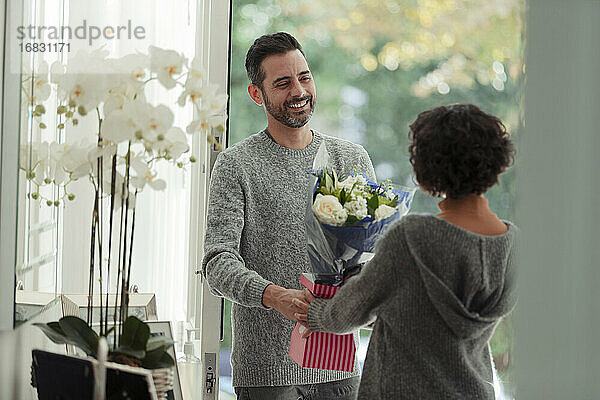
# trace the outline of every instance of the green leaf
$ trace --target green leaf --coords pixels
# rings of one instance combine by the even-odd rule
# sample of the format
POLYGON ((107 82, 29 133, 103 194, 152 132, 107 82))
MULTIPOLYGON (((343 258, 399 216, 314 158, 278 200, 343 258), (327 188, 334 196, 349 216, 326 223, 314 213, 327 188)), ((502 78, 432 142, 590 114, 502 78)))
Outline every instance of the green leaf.
POLYGON ((153 336, 149 338, 149 339, 146 346, 146 351, 152 351, 160 347, 165 348, 174 344, 174 341, 163 336, 153 336))
POLYGON ((129 316, 123 325, 123 329, 120 340, 120 345, 138 351, 138 350, 145 351, 148 340, 150 336, 150 330, 148 325, 134 316, 129 316))
POLYGON ((367 206, 369 214, 374 217, 374 213, 375 211, 379 206, 379 196, 375 193, 371 198, 367 200, 367 206))
POLYGON ((165 347, 163 346, 150 351, 147 351, 145 356, 142 362, 142 366, 146 368, 151 368, 149 369, 158 368, 156 366, 159 362, 166 351, 165 347))
POLYGON ((131 357, 139 360, 143 360, 144 359, 146 355, 146 351, 144 350, 135 350, 128 346, 124 346, 122 345, 118 347, 113 351, 110 353, 116 353, 131 357))
POLYGON ((339 196, 340 202, 342 206, 346 203, 346 199, 347 195, 346 194, 345 189, 342 189, 339 196))
POLYGON ((168 348, 174 344, 173 340, 167 338, 163 336, 154 336, 149 338, 146 348, 146 354, 142 361, 142 366, 149 369, 153 369, 174 366, 174 361, 167 352, 168 348))
POLYGON ((397 206, 398 202, 398 198, 397 194, 393 199, 389 200, 385 195, 380 195, 379 200, 379 205, 387 205, 394 208, 397 206))
POLYGON ((71 316, 67 316, 60 319, 59 322, 60 327, 66 336, 67 343, 72 344, 80 348, 88 355, 96 357, 99 337, 87 324, 85 321, 77 317, 71 316))
POLYGON ((56 321, 45 324, 46 323, 34 323, 33 326, 38 326, 47 337, 53 342, 57 344, 67 344, 66 336, 62 329, 57 321, 56 321))
POLYGON ((148 353, 142 361, 142 366, 145 368, 152 369, 165 368, 172 367, 175 363, 174 359, 164 350, 160 351, 156 351, 157 354, 152 354, 151 358, 148 353))

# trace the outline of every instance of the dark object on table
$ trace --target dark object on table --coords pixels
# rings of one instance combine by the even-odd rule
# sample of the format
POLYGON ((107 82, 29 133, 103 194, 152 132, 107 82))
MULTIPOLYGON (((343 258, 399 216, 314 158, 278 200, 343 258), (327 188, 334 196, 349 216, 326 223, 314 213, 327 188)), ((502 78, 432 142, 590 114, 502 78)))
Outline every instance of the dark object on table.
MULTIPOLYGON (((92 400, 94 392, 94 364, 91 360, 38 350, 33 350, 33 372, 39 400, 92 400)), ((127 399, 136 400, 151 400, 156 397, 151 396, 148 375, 136 373, 130 368, 118 366, 107 366, 107 377, 106 400, 123 400, 127 399)))

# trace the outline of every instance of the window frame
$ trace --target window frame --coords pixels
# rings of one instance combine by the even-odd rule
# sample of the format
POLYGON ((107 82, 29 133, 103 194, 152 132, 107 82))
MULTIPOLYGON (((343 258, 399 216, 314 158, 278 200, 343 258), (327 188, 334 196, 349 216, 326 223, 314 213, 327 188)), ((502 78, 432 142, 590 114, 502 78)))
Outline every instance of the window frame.
POLYGON ((13 64, 20 65, 20 60, 15 60, 17 55, 12 53, 6 43, 7 32, 11 32, 14 22, 22 20, 22 8, 17 0, 7 0, 0 5, 0 18, 4 23, 4 29, 0 30, 1 42, 0 47, 3 57, 2 70, 0 75, 1 97, 1 112, 0 121, 1 125, 0 138, 0 175, 2 184, 0 186, 0 277, 13 277, 13 279, 0 279, 0 331, 14 329, 15 275, 17 232, 18 169, 19 130, 20 80, 10 69, 13 64), (5 101, 5 93, 19 93, 19 101, 5 101), (17 134, 4 134, 7 132, 14 132, 17 134))
MULTIPOLYGON (((208 191, 211 172, 219 152, 202 137, 194 137, 193 149, 202 161, 202 167, 192 171, 192 181, 190 209, 190 252, 189 256, 190 276, 188 283, 188 320, 192 319, 194 327, 200 332, 200 357, 203 367, 202 400, 217 399, 219 391, 219 361, 220 343, 223 338, 223 315, 224 299, 211 294, 207 284, 200 273, 203 254, 203 241, 205 232, 206 214, 208 202, 208 191), (214 380, 212 387, 206 387, 210 372, 214 380)), ((196 54, 200 55, 208 75, 208 80, 213 84, 218 84, 220 88, 225 88, 228 95, 230 94, 231 34, 231 1, 207 0, 197 10, 198 31, 202 39, 197 41, 196 54), (228 68, 223 68, 224 63, 228 68)), ((229 133, 229 120, 223 133, 213 130, 212 135, 227 148, 229 133)), ((229 102, 226 113, 229 114, 229 102)))

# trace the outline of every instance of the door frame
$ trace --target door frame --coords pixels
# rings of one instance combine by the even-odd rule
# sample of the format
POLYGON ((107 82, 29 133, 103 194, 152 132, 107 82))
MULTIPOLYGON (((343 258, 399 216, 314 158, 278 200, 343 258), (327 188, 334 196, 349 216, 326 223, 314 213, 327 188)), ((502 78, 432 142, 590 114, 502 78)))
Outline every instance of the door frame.
MULTIPOLYGON (((190 204, 190 241, 189 245, 190 269, 188 287, 188 317, 200 334, 199 345, 203 369, 202 400, 217 400, 219 391, 219 361, 220 343, 223 338, 223 299, 212 295, 200 272, 202 260, 209 186, 211 172, 219 151, 212 145, 207 144, 206 139, 202 135, 194 137, 193 154, 199 154, 202 165, 192 171, 192 196, 190 204)), ((197 19, 198 23, 196 55, 201 57, 210 82, 217 85, 229 95, 229 79, 231 43, 231 1, 215 0, 199 2, 197 19)), ((227 148, 229 125, 227 121, 224 132, 213 130, 212 134, 227 148)), ((229 105, 226 112, 229 113, 229 105)))

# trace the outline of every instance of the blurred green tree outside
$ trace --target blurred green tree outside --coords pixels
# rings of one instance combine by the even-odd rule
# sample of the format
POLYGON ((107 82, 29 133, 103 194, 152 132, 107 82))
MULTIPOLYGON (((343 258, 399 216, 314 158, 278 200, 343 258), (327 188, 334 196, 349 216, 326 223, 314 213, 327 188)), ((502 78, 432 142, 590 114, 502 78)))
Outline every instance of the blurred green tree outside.
MULTIPOLYGON (((503 120, 518 147, 518 135, 522 119, 522 96, 524 85, 524 0, 306 0, 234 0, 232 9, 229 146, 265 128, 266 120, 263 110, 252 102, 247 93, 248 80, 244 66, 246 52, 254 40, 262 34, 286 31, 295 36, 302 44, 317 86, 317 105, 311 123, 313 129, 362 144, 371 156, 379 180, 389 179, 397 185, 414 186, 408 155, 408 126, 421 111, 440 105, 458 103, 472 103, 503 120)), ((499 183, 486 194, 491 208, 502 218, 512 220, 514 216, 515 184, 514 168, 510 168, 500 178, 499 183)), ((492 349, 496 365, 503 379, 510 380, 509 356, 513 338, 512 325, 508 318, 499 325, 492 341, 492 349)), ((437 213, 439 200, 417 190, 410 212, 437 213)), ((230 326, 226 326, 223 347, 231 347, 230 326)), ((230 324, 228 304, 224 323, 230 324)))

